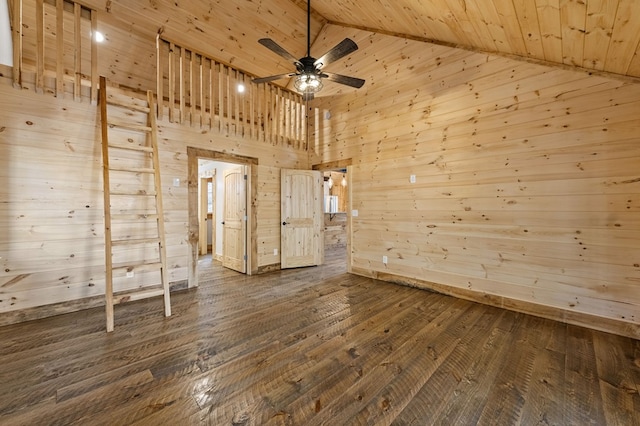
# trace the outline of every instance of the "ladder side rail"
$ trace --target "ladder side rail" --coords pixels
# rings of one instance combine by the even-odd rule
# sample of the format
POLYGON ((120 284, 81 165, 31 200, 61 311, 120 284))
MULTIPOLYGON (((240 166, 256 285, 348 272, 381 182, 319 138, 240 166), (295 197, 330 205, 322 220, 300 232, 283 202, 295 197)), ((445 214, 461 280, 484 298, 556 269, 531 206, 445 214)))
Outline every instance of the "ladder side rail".
POLYGON ((152 129, 150 135, 153 151, 152 155, 153 167, 155 171, 154 175, 158 233, 160 240, 160 260, 162 265, 161 270, 161 278, 164 291, 164 298, 165 316, 171 316, 171 309, 167 269, 166 246, 162 193, 157 135, 157 125, 155 112, 154 97, 152 91, 147 91, 150 114, 149 112, 149 125, 152 129))
POLYGON ((108 139, 107 107, 106 84, 106 77, 100 76, 100 97, 101 129, 102 142, 104 201, 105 247, 105 298, 106 324, 107 332, 112 332, 114 329, 114 312, 113 289, 112 247, 111 216, 110 191, 108 139))

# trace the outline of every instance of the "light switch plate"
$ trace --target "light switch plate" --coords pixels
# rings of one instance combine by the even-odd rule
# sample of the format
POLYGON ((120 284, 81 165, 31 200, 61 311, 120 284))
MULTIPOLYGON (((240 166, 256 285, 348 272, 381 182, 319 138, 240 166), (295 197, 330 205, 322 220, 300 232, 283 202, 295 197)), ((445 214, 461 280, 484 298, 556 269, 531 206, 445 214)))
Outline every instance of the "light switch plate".
POLYGON ((388 258, 385 254, 385 256, 382 256, 382 261, 384 265, 385 263, 385 266, 388 262, 388 258))
POLYGON ((357 217, 358 215, 358 210, 356 209, 354 210, 352 210, 352 215, 353 217, 357 217))
POLYGON ((410 175, 410 183, 416 183, 416 175, 410 175))

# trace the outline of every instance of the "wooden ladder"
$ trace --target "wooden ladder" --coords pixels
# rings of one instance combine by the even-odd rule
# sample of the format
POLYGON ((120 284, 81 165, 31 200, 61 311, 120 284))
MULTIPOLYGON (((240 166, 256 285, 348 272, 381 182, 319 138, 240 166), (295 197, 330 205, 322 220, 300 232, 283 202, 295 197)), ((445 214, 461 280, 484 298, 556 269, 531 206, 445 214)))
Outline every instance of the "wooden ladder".
POLYGON ((165 316, 171 316, 171 310, 167 269, 165 234, 154 98, 152 92, 148 91, 146 101, 129 96, 115 88, 110 88, 108 95, 106 77, 100 77, 100 103, 104 191, 106 324, 107 332, 114 331, 114 304, 163 295, 165 316), (114 292, 114 276, 118 281, 120 291, 114 292))

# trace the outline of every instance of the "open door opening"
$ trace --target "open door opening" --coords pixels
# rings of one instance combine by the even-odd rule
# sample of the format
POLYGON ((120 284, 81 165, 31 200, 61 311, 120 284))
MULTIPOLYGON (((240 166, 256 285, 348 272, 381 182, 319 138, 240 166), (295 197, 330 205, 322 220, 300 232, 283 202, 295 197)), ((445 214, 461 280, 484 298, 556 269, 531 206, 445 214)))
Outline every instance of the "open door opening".
POLYGON ((358 213, 354 210, 352 194, 352 159, 346 159, 336 162, 317 164, 313 166, 313 170, 317 170, 323 172, 323 192, 324 202, 323 206, 324 218, 324 250, 334 255, 339 253, 345 260, 348 272, 351 272, 351 262, 352 216, 358 213))
POLYGON ((219 262, 224 266, 249 275, 256 272, 257 247, 251 243, 255 230, 255 220, 251 200, 255 199, 257 193, 251 183, 256 181, 257 165, 256 159, 219 152, 187 147, 188 158, 189 248, 188 282, 189 287, 197 286, 200 274, 208 272, 204 268, 212 267, 213 262, 219 262))

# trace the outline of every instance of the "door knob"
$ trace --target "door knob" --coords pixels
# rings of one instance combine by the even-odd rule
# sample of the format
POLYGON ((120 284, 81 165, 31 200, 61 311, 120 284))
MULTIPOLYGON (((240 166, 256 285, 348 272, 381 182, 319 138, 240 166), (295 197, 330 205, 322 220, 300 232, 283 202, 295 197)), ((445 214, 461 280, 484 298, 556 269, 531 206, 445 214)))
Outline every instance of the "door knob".
POLYGON ((221 224, 224 225, 225 223, 225 221, 222 221, 221 224))
POLYGON ((283 220, 282 225, 287 225, 287 222, 284 222, 283 220))

